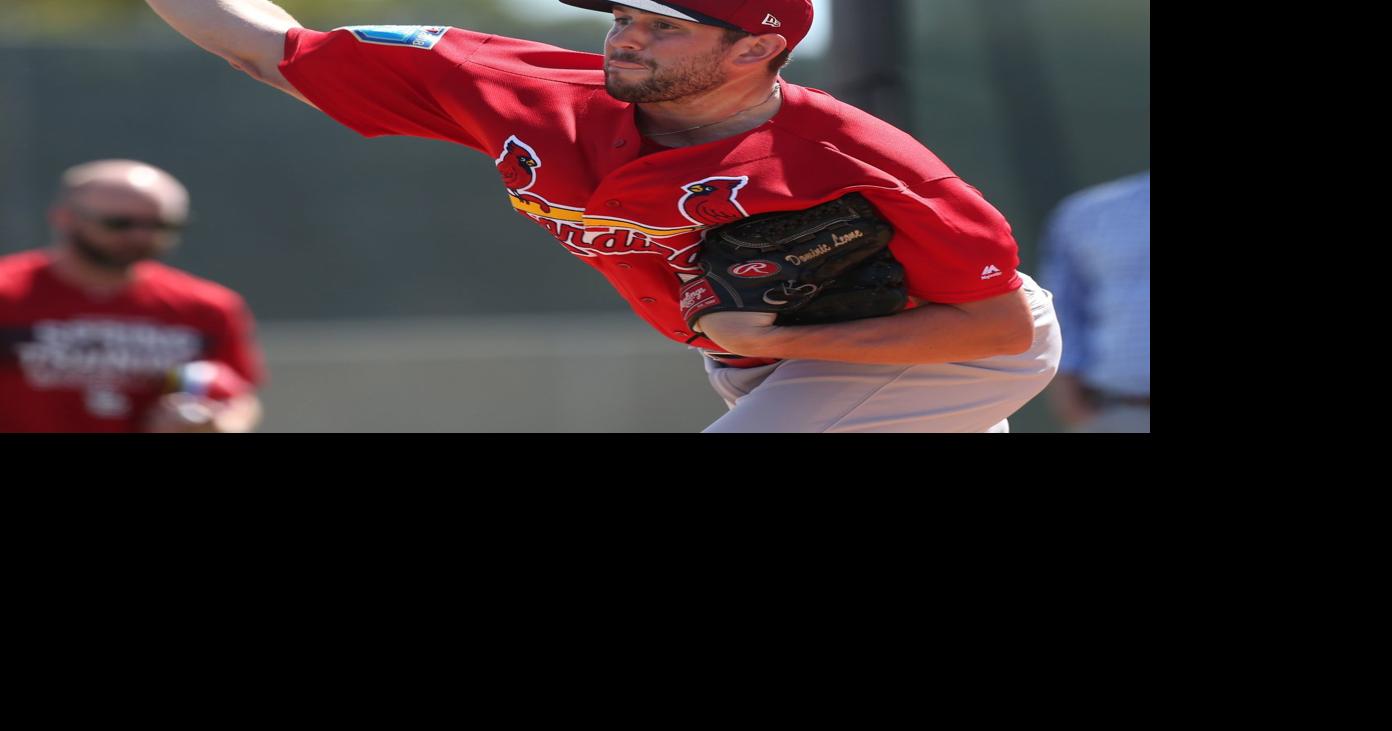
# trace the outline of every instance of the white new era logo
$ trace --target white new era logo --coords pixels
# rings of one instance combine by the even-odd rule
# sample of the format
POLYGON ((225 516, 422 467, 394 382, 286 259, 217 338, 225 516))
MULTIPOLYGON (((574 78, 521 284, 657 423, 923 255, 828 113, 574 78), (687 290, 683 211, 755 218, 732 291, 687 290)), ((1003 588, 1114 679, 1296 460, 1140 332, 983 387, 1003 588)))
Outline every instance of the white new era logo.
POLYGON ((1000 276, 1003 274, 995 265, 989 265, 982 271, 981 279, 985 280, 1000 276))
POLYGON ((768 26, 776 28, 781 27, 781 22, 774 16, 768 13, 762 24, 768 26))

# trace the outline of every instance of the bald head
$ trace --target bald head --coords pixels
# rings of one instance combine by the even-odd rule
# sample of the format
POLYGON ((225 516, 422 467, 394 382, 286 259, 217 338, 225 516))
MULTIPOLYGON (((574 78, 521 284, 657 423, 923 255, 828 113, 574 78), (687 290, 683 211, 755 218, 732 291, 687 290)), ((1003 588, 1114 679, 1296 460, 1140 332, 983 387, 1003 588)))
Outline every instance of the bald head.
POLYGON ((101 160, 73 167, 62 175, 58 192, 50 216, 58 246, 93 266, 115 272, 124 272, 137 262, 161 256, 177 243, 179 230, 188 217, 189 195, 185 187, 169 173, 145 163, 128 160, 101 160))
POLYGON ((165 220, 184 220, 188 214, 189 196, 187 189, 170 174, 149 164, 130 160, 103 160, 82 164, 69 169, 62 175, 56 203, 58 206, 79 205, 94 199, 119 205, 128 203, 135 208, 140 203, 153 206, 165 220))

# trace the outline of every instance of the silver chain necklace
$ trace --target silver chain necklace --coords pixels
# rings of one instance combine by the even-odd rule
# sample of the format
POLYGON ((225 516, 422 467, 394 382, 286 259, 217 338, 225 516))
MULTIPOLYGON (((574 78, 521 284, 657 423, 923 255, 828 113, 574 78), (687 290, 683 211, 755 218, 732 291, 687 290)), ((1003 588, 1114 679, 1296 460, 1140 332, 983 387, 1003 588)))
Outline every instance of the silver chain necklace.
POLYGON ((693 131, 717 125, 730 120, 741 114, 756 108, 765 104, 781 92, 781 83, 776 83, 773 90, 766 99, 755 105, 742 109, 727 117, 716 121, 695 126, 684 129, 669 132, 644 134, 644 136, 651 138, 669 136, 693 131))

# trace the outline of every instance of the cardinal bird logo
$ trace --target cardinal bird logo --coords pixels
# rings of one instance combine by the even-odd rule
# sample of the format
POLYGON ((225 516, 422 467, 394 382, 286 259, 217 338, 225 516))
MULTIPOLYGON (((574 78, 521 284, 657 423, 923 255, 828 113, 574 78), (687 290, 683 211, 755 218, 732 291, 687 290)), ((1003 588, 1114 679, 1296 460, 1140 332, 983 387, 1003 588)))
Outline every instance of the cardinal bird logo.
POLYGON ((686 193, 679 202, 679 207, 683 216, 694 223, 705 225, 716 226, 732 222, 748 216, 737 199, 739 191, 750 182, 747 176, 737 178, 723 177, 713 177, 682 186, 686 193))
POLYGON ((520 200, 536 204, 543 213, 549 213, 551 208, 546 202, 537 196, 525 193, 537 180, 537 171, 541 166, 541 158, 515 135, 507 140, 502 154, 495 163, 509 192, 520 200))

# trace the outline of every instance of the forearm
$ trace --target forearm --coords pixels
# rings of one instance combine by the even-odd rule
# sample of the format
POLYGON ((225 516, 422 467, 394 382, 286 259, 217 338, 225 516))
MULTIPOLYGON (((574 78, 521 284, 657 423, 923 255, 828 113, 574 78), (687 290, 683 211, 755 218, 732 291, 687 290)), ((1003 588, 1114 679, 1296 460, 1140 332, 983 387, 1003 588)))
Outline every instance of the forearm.
POLYGON ((262 81, 294 93, 277 68, 283 54, 286 31, 301 26, 289 13, 268 0, 146 0, 148 5, 173 28, 196 44, 225 59, 235 67, 262 81))
POLYGON ((1033 321, 1027 298, 1019 291, 985 302, 960 305, 927 304, 892 316, 821 325, 782 327, 768 324, 744 313, 718 313, 701 318, 699 325, 710 338, 731 352, 752 357, 819 360, 879 364, 918 364, 968 361, 1027 351, 1033 342, 1033 321))
POLYGON ((961 362, 1020 352, 1029 348, 1004 329, 980 327, 972 316, 950 305, 930 304, 892 316, 834 324, 778 328, 766 353, 754 354, 759 357, 794 358, 880 364, 915 364, 961 362))

